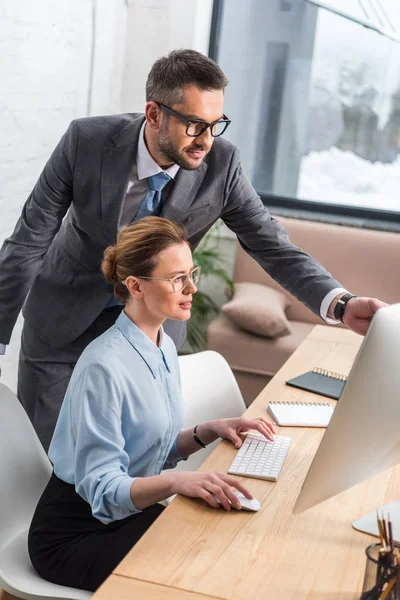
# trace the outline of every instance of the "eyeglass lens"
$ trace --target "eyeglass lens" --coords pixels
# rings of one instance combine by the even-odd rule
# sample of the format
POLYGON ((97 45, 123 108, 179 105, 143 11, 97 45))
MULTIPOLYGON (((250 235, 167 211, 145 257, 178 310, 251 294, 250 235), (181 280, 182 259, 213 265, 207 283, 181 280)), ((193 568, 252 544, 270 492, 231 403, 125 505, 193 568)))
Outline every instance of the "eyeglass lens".
POLYGON ((189 278, 194 285, 195 285, 199 282, 200 276, 200 269, 196 268, 198 269, 194 269, 190 275, 186 275, 178 276, 174 279, 174 287, 175 291, 180 291, 186 287, 188 283, 189 278))
MULTIPOLYGON (((187 135, 196 136, 200 135, 204 132, 207 127, 207 123, 197 122, 190 122, 187 127, 187 135)), ((211 128, 211 133, 215 138, 222 134, 225 130, 228 124, 223 121, 214 124, 211 128)))

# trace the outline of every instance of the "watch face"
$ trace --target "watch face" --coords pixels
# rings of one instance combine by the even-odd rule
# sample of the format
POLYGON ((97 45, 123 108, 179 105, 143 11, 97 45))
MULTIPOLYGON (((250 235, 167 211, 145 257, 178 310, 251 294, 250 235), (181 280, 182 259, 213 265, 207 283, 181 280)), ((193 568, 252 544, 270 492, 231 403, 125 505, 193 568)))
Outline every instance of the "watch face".
POLYGON ((346 304, 339 300, 336 305, 334 311, 334 316, 336 320, 341 320, 342 315, 343 316, 345 305, 346 304))

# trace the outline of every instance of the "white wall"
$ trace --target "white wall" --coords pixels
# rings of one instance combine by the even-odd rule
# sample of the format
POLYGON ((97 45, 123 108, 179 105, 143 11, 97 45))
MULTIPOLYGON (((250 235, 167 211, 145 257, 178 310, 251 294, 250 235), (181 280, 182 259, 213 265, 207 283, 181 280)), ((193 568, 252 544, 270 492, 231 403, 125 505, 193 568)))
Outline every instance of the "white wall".
MULTIPOLYGON (((0 242, 12 232, 22 206, 56 143, 70 121, 75 118, 86 114, 87 106, 90 64, 91 26, 91 2, 87 0, 69 0, 63 3, 56 0, 42 0, 34 2, 27 0, 2 0, 0 12, 0 27, 2 42, 2 59, 0 69, 2 88, 0 96, 0 242)), ((1 380, 15 390, 16 386, 17 360, 22 319, 20 319, 14 331, 13 337, 5 357, 0 357, 2 372, 1 380)))
MULTIPOLYGON (((1 0, 0 9, 1 52, 0 75, 2 82, 0 96, 0 244, 12 231, 25 201, 54 147, 72 119, 89 115, 141 111, 144 105, 144 86, 148 70, 153 62, 173 48, 190 47, 207 53, 213 0, 77 0, 1 0)), ((2 372, 1 380, 15 391, 21 324, 21 319, 14 331, 11 343, 4 357, 0 357, 2 372)))
POLYGON ((1 0, 0 25, 2 44, 0 71, 2 90, 0 97, 0 152, 1 174, 0 199, 0 238, 11 232, 15 218, 49 154, 70 120, 86 112, 90 50, 90 1, 70 0, 66 3, 55 0, 43 0, 36 2, 17 0, 1 0))
POLYGON ((127 18, 127 29, 128 33, 125 46, 125 55, 121 101, 121 112, 132 112, 141 111, 145 101, 144 84, 146 80, 147 74, 155 60, 174 48, 186 47, 193 48, 206 54, 208 53, 209 33, 212 9, 212 0, 133 0, 127 18))

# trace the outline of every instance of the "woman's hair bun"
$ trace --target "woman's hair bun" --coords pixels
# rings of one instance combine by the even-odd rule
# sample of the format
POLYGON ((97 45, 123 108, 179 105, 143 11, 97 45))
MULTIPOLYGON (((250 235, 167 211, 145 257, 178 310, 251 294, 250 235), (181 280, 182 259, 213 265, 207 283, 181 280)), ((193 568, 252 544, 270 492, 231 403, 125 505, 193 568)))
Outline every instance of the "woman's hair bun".
POLYGON ((118 283, 117 274, 116 246, 108 246, 104 252, 104 257, 101 266, 104 276, 108 283, 114 286, 118 283))

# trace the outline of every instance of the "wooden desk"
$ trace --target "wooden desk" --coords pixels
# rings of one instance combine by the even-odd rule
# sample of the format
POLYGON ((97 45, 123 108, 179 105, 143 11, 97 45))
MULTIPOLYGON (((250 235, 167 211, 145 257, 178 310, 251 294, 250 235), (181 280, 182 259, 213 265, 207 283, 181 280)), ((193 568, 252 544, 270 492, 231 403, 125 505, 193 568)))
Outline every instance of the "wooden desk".
POLYGON ((192 600, 220 600, 214 596, 198 594, 188 591, 143 581, 128 577, 124 577, 112 574, 99 589, 93 598, 97 600, 192 600))
MULTIPOLYGON (((352 530, 352 521, 382 504, 397 499, 396 493, 400 488, 400 470, 397 466, 299 515, 292 515, 291 511, 323 434, 324 429, 280 428, 279 433, 292 436, 292 443, 278 483, 242 478, 246 485, 262 504, 262 509, 257 513, 215 510, 199 500, 177 497, 115 570, 115 575, 166 587, 163 598, 180 598, 179 591, 193 592, 202 600, 204 595, 229 600, 334 599, 358 599, 361 592, 365 565, 365 549, 375 538, 352 530)), ((349 331, 325 326, 317 326, 249 408, 246 414, 253 416, 264 414, 269 400, 292 401, 321 401, 321 397, 283 385, 285 380, 317 366, 345 374, 349 372, 362 338, 349 331)), ((222 442, 203 464, 201 470, 217 469, 226 472, 236 450, 226 442, 222 442)), ((143 594, 141 598, 154 598, 143 594)), ((114 598, 126 596, 114 594, 114 598)))

